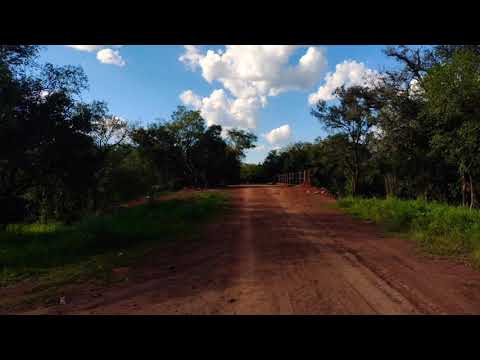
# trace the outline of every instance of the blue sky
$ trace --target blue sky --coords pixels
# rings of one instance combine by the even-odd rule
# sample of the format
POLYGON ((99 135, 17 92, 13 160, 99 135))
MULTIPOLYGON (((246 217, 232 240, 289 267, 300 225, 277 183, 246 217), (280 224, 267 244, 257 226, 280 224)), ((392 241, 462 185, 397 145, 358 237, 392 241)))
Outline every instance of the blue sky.
POLYGON ((82 45, 70 46, 57 45, 46 47, 41 54, 41 61, 62 65, 80 65, 88 76, 90 89, 81 96, 84 101, 103 100, 108 103, 111 113, 131 121, 145 125, 159 119, 168 119, 177 106, 183 104, 200 110, 208 122, 222 125, 249 128, 257 134, 259 148, 248 152, 246 161, 254 163, 261 162, 269 150, 297 141, 313 141, 316 137, 325 135, 320 126, 310 114, 311 101, 318 99, 333 101, 330 95, 333 85, 358 83, 362 79, 394 64, 382 52, 385 46, 321 46, 306 46, 302 47, 278 46, 274 48, 207 46, 125 45, 121 46, 101 45, 82 45))

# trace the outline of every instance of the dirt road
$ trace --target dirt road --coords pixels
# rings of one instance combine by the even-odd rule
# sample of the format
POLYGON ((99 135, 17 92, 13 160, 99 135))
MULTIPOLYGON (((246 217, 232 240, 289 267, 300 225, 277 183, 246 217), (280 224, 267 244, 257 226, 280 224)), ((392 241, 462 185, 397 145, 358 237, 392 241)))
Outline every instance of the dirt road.
POLYGON ((30 313, 119 314, 447 314, 480 313, 480 272, 450 260, 430 258, 419 253, 411 241, 384 236, 378 227, 352 218, 328 206, 329 199, 319 195, 307 194, 304 187, 291 188, 271 186, 246 187, 231 188, 232 208, 224 218, 207 228, 203 240, 197 243, 173 247, 147 259, 140 269, 130 270, 128 281, 108 289, 83 287, 68 295, 66 305, 37 309, 30 313))

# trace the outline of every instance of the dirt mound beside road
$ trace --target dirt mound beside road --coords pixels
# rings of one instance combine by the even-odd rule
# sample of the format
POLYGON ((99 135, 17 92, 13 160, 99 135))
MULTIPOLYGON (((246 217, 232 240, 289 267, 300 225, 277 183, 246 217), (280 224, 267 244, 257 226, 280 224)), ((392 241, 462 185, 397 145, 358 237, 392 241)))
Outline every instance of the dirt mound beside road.
POLYGON ((297 186, 305 190, 305 193, 311 195, 320 195, 326 198, 334 200, 336 199, 326 188, 322 187, 317 187, 309 185, 304 185, 302 184, 297 186))

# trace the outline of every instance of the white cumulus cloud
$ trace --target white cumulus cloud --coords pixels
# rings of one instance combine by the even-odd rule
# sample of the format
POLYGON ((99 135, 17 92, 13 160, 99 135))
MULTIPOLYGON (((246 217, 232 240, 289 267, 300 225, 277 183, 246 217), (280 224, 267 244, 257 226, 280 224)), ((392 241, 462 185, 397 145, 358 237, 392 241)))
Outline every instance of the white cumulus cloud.
POLYGON ((345 60, 344 62, 336 65, 335 73, 328 73, 325 77, 325 81, 324 85, 320 86, 316 92, 311 94, 308 99, 309 102, 312 106, 320 100, 328 101, 334 99, 334 91, 343 85, 347 87, 358 85, 363 86, 368 86, 374 83, 375 80, 379 78, 380 74, 376 71, 368 68, 362 63, 357 62, 354 60, 345 60))
POLYGON ((183 92, 180 96, 180 100, 181 100, 183 104, 191 106, 197 110, 200 110, 202 106, 202 99, 191 90, 188 90, 183 92))
POLYGON ((273 129, 269 132, 263 135, 270 144, 277 144, 283 142, 287 140, 291 137, 292 132, 290 126, 286 124, 274 129, 273 129))
POLYGON ((202 57, 202 54, 201 54, 198 46, 194 45, 184 45, 184 47, 186 51, 184 54, 179 57, 179 60, 189 67, 191 70, 195 70, 197 68, 202 57))
POLYGON ((119 66, 123 66, 126 64, 120 54, 118 50, 114 50, 111 48, 119 48, 124 45, 66 45, 66 46, 80 51, 89 52, 97 52, 96 56, 98 60, 102 63, 107 64, 111 64, 119 66))
POLYGON ((209 50, 202 52, 199 46, 186 45, 184 53, 178 58, 192 71, 200 69, 203 77, 208 83, 219 82, 223 88, 213 91, 210 96, 202 98, 188 90, 180 95, 182 102, 199 110, 208 122, 228 126, 236 126, 246 128, 256 128, 256 112, 268 104, 268 97, 275 96, 287 91, 298 90, 306 90, 317 84, 327 64, 324 48, 312 47, 293 45, 226 45, 224 50, 209 50), (295 52, 304 49, 302 56, 295 62, 290 61, 295 52))
POLYGON ((110 64, 118 66, 122 66, 126 65, 126 63, 123 59, 118 50, 113 50, 109 48, 105 48, 97 52, 97 59, 102 63, 106 64, 110 64))
POLYGON ((65 45, 67 46, 80 51, 93 52, 99 50, 105 46, 102 45, 65 45))
POLYGON ((108 47, 112 47, 119 48, 123 46, 121 45, 65 45, 68 47, 81 51, 92 52, 97 51, 104 48, 108 47))
POLYGON ((285 91, 307 89, 317 83, 327 64, 325 50, 319 47, 308 47, 303 55, 296 64, 290 66, 289 61, 294 52, 303 47, 296 45, 226 45, 224 51, 217 51, 209 50, 205 53, 201 53, 198 46, 188 45, 184 47, 186 51, 179 59, 191 69, 201 68, 203 78, 210 83, 218 81, 236 97, 255 97, 275 96, 285 91))
POLYGON ((190 106, 197 110, 199 110, 202 116, 207 122, 208 126, 215 124, 220 125, 226 128, 236 127, 248 129, 256 128, 256 112, 262 105, 260 101, 256 98, 233 98, 227 95, 223 89, 216 89, 207 97, 201 97, 197 95, 190 90, 185 91, 180 95, 180 99, 184 105, 190 106))

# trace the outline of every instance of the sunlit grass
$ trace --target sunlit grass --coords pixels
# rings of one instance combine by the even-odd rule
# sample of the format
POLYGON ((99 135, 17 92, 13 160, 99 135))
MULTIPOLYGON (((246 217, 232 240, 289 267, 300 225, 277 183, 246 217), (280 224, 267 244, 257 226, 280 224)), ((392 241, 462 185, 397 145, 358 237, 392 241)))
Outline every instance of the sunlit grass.
POLYGON ((154 202, 129 208, 120 208, 110 215, 94 216, 87 218, 76 224, 69 226, 58 224, 26 224, 8 225, 5 231, 0 232, 0 285, 27 277, 58 273, 66 274, 70 271, 76 273, 100 272, 108 268, 125 262, 146 247, 153 247, 171 241, 195 237, 199 225, 221 210, 226 202, 225 196, 219 193, 200 193, 188 198, 154 202), (118 256, 118 253, 128 253, 128 256, 118 256), (100 268, 95 268, 99 264, 100 268))
POLYGON ((35 223, 31 224, 11 224, 7 225, 6 230, 7 232, 17 234, 39 234, 52 233, 57 232, 65 228, 65 226, 59 223, 48 223, 46 224, 35 223))

